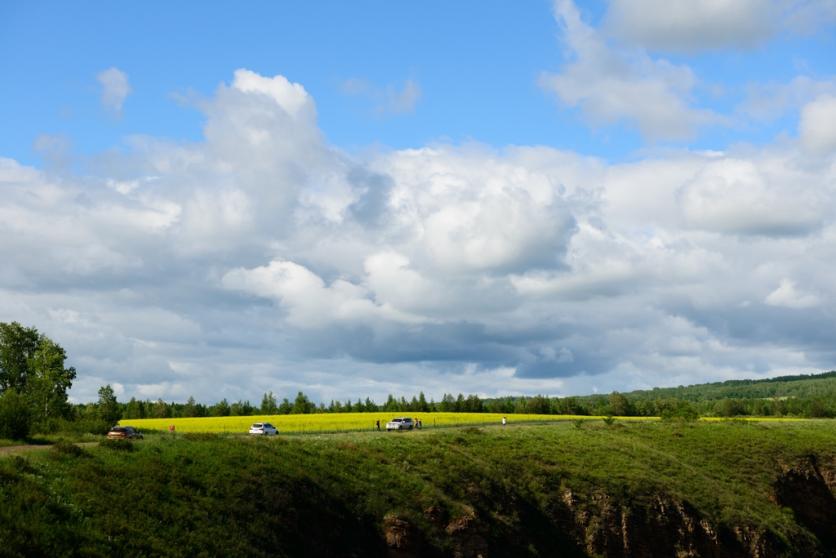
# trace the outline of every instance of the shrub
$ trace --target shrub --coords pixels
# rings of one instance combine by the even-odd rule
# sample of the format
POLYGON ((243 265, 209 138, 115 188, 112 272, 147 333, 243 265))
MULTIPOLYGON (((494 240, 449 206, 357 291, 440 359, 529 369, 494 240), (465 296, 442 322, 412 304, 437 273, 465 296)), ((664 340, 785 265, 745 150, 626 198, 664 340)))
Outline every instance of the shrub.
POLYGON ((73 443, 65 441, 60 441, 51 446, 51 451, 57 454, 66 455, 76 457, 88 456, 89 455, 84 449, 73 443))
POLYGON ((678 401, 663 407, 660 414, 662 420, 668 421, 679 420, 677 421, 689 422, 699 420, 699 414, 694 406, 685 401, 678 401))
POLYGON ((0 438, 6 438, 18 440, 24 439, 30 434, 32 423, 32 418, 30 410, 24 397, 20 395, 13 389, 8 389, 0 397, 0 438))
POLYGON ((112 439, 107 439, 99 443, 101 447, 107 448, 112 450, 129 452, 134 451, 135 448, 132 442, 128 440, 120 439, 110 440, 112 439))
POLYGON ((603 418, 604 423, 608 426, 612 426, 615 422, 615 418, 614 417, 610 415, 603 418))

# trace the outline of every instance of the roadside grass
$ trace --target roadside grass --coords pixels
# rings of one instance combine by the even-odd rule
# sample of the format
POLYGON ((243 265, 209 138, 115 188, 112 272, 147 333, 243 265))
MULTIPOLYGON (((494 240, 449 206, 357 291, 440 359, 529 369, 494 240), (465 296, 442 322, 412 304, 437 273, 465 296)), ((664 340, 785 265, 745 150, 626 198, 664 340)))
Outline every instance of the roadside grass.
POLYGON ((781 463, 811 455, 833 461, 836 450, 836 421, 739 421, 675 423, 618 420, 611 426, 599 419, 576 426, 572 419, 530 425, 517 420, 504 427, 497 424, 430 429, 397 435, 367 431, 254 439, 196 432, 175 436, 153 435, 137 443, 86 448, 81 452, 64 447, 24 458, 0 458, 0 536, 10 553, 58 555, 73 547, 89 555, 294 555, 327 556, 335 549, 356 549, 355 555, 381 555, 381 522, 388 513, 405 518, 416 527, 431 548, 444 550, 449 540, 442 525, 457 518, 479 517, 486 525, 492 553, 509 556, 523 540, 546 555, 558 553, 553 513, 566 489, 585 498, 600 492, 624 502, 646 503, 663 494, 688 503, 711 521, 765 527, 787 541, 802 532, 790 513, 772 502, 772 488, 781 463), (441 528, 429 516, 443 517, 441 528))

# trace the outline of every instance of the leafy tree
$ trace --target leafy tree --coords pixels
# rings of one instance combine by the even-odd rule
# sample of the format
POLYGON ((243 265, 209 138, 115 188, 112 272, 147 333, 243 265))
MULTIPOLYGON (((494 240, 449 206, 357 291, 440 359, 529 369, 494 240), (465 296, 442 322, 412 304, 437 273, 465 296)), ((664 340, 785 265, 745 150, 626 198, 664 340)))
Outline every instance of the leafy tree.
POLYGON ((430 409, 423 391, 420 391, 418 398, 418 406, 417 410, 421 412, 429 412, 430 409))
POLYGON ((630 402, 626 396, 614 390, 609 396, 609 403, 612 414, 618 416, 629 416, 633 414, 633 408, 630 402))
POLYGON ((230 406, 226 398, 225 398, 220 401, 214 405, 209 408, 209 414, 212 416, 230 416, 230 406))
POLYGON ((263 395, 260 407, 260 412, 263 414, 270 414, 268 415, 276 414, 278 407, 276 397, 271 390, 263 395))
POLYGON ((35 329, 25 327, 16 322, 0 324, 0 394, 12 388, 27 401, 33 421, 43 422, 49 419, 68 416, 71 410, 67 400, 67 394, 76 376, 75 368, 65 368, 66 353, 62 347, 35 329))
POLYGON ((109 384, 101 387, 98 391, 98 400, 97 405, 99 417, 109 425, 114 425, 122 418, 122 409, 118 402, 113 387, 109 384))
POLYGON ((24 391, 28 382, 29 370, 29 360, 34 356, 39 344, 39 334, 35 328, 27 328, 16 322, 10 323, 0 323, 0 393, 9 389, 14 389, 20 392, 24 391))
POLYGON ((195 417, 200 416, 198 406, 193 396, 190 396, 182 410, 182 417, 195 417))
POLYGON ((29 434, 31 429, 31 413, 25 398, 14 389, 6 389, 0 396, 0 438, 16 439, 19 440, 26 438, 29 434))
POLYGON ((248 416, 252 414, 255 409, 249 401, 243 401, 239 400, 230 406, 230 415, 235 416, 248 416))
POLYGON ((303 392, 299 391, 294 401, 291 412, 295 414, 304 414, 311 413, 315 410, 315 406, 303 392))
POLYGON ((136 398, 132 397, 129 402, 125 405, 123 417, 127 419, 132 419, 145 418, 146 415, 144 402, 136 400, 136 398))

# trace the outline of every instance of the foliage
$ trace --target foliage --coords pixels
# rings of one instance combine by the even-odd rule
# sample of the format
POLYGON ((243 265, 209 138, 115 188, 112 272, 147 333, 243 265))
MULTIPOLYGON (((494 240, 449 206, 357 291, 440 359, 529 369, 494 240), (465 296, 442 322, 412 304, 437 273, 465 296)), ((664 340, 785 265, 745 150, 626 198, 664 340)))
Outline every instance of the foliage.
POLYGON ((116 424, 121 418, 122 414, 122 410, 118 402, 112 386, 109 384, 101 387, 98 391, 98 414, 102 421, 110 425, 116 424))
POLYGON ((492 399, 482 399, 475 395, 445 394, 440 401, 427 400, 423 393, 409 399, 390 395, 382 405, 368 399, 362 400, 314 404, 306 394, 299 391, 292 402, 286 397, 278 404, 278 397, 271 392, 265 393, 258 408, 246 401, 228 402, 225 398, 213 405, 198 404, 192 397, 187 403, 139 401, 134 398, 122 406, 124 419, 285 415, 289 414, 374 413, 420 414, 433 413, 467 413, 612 416, 662 417, 668 420, 694 421, 700 416, 759 416, 824 418, 836 416, 836 373, 829 372, 824 374, 795 376, 769 380, 723 382, 676 388, 664 388, 626 393, 614 392, 608 395, 575 396, 560 398, 539 395, 528 397, 504 397, 492 399))
POLYGON ((75 368, 65 368, 66 354, 63 348, 46 336, 40 333, 34 328, 27 328, 16 322, 0 324, 0 393, 13 389, 26 400, 33 423, 41 425, 55 418, 69 416, 71 409, 67 402, 67 394, 76 376, 75 368))
POLYGON ((6 438, 19 440, 23 440, 29 435, 31 428, 31 412, 27 402, 24 397, 17 393, 16 389, 12 388, 0 393, 0 438, 6 438))

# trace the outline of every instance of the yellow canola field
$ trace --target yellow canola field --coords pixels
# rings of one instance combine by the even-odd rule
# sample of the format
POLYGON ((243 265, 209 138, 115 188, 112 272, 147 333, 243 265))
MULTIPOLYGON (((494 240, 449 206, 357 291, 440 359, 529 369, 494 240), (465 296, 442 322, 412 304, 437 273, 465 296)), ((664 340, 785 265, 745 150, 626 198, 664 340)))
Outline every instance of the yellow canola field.
MULTIPOLYGON (((121 421, 120 424, 133 426, 145 430, 154 430, 167 431, 172 424, 177 432, 228 433, 246 433, 251 424, 257 422, 269 422, 278 428, 281 433, 305 433, 374 430, 376 420, 380 420, 381 430, 385 429, 385 423, 395 417, 411 415, 407 413, 376 412, 378 413, 338 413, 215 417, 151 419, 129 419, 121 421)), ((505 415, 509 424, 525 422, 544 422, 574 420, 599 420, 604 417, 589 416, 559 415, 515 414, 503 415, 498 413, 411 413, 413 417, 421 420, 425 429, 429 428, 456 425, 501 424, 501 419, 505 415)), ((653 417, 616 417, 617 420, 630 421, 659 420, 653 417)))

